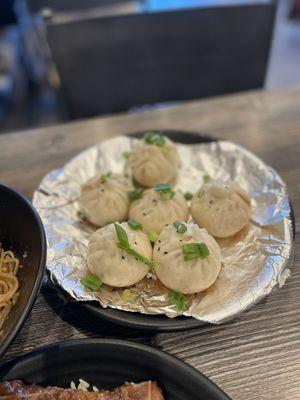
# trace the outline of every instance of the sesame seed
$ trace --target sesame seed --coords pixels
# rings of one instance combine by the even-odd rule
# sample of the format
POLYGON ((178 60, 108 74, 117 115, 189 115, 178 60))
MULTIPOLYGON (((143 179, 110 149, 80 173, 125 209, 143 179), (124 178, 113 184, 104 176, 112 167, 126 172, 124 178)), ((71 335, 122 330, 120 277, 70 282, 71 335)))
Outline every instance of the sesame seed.
POLYGON ((122 254, 122 259, 126 259, 125 258, 122 254))
POLYGON ((165 251, 164 254, 167 255, 168 253, 169 252, 165 251))
POLYGON ((158 247, 157 251, 160 251, 160 247, 158 247))

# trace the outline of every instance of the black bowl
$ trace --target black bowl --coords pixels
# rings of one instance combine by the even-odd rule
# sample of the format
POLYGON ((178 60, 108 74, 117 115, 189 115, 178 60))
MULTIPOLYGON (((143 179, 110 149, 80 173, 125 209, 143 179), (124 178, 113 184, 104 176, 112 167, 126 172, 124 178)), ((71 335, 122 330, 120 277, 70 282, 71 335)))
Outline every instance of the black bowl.
POLYGON ((0 241, 5 249, 12 250, 19 259, 23 267, 19 271, 18 276, 20 283, 20 293, 16 304, 12 309, 2 328, 2 333, 0 337, 0 357, 1 357, 21 327, 32 307, 40 289, 45 271, 46 255, 46 240, 43 226, 39 216, 35 209, 27 199, 12 189, 0 184, 0 241), (27 254, 25 258, 22 255, 27 254))
POLYGON ((72 380, 78 382, 79 377, 100 388, 111 389, 121 385, 125 382, 140 382, 150 380, 157 381, 163 392, 166 400, 230 400, 228 396, 217 387, 214 383, 190 366, 174 357, 163 352, 147 346, 131 342, 116 340, 81 339, 67 341, 46 347, 12 361, 0 368, 0 380, 21 379, 28 383, 36 383, 44 386, 48 385, 65 387, 69 387, 72 380))

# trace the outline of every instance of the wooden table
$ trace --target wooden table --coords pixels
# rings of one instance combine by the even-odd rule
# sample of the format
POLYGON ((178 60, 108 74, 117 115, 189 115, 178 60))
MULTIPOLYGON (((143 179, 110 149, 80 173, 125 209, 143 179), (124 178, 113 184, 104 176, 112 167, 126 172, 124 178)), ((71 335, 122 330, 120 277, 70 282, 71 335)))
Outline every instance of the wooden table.
MULTIPOLYGON (((2 362, 37 347, 65 339, 83 337, 117 337, 144 342, 160 348, 184 360, 207 375, 235 400, 300 400, 300 247, 297 238, 295 250, 295 260, 291 277, 283 288, 273 293, 239 318, 220 326, 207 326, 191 331, 151 335, 118 327, 83 312, 78 306, 65 306, 51 290, 44 288, 36 303, 30 316, 16 339, 4 357, 2 362)), ((81 150, 101 140, 115 135, 156 128, 171 128, 197 131, 237 142, 251 150, 276 169, 287 183, 296 218, 296 225, 299 230, 300 213, 300 90, 271 92, 257 91, 187 103, 167 109, 156 110, 140 114, 128 114, 99 118, 43 129, 0 135, 0 181, 9 184, 30 197, 43 176, 51 169, 59 167, 81 150)))

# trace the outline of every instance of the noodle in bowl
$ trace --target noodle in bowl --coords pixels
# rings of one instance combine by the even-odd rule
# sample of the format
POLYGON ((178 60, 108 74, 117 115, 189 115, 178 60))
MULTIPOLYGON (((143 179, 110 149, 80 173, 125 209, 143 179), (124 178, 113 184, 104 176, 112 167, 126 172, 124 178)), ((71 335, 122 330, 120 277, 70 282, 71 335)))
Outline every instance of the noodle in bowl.
POLYGON ((19 259, 17 258, 11 250, 5 250, 0 243, 0 330, 2 327, 4 322, 10 311, 12 307, 16 302, 18 296, 19 282, 17 276, 18 271, 20 267, 19 259))

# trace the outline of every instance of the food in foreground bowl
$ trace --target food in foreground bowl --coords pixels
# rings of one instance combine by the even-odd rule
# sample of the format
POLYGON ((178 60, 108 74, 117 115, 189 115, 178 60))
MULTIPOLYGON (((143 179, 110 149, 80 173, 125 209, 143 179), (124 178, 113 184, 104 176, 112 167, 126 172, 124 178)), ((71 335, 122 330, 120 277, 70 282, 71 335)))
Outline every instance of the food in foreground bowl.
POLYGON ((251 202, 249 196, 241 187, 234 183, 228 183, 212 182, 203 185, 195 194, 193 197, 191 205, 191 213, 193 218, 199 226, 204 228, 213 236, 219 238, 224 238, 232 236, 241 230, 248 222, 251 216, 251 202))
POLYGON ((134 148, 129 158, 129 164, 131 168, 134 179, 141 185, 145 187, 151 187, 158 183, 163 182, 169 183, 176 178, 178 169, 180 165, 180 159, 175 144, 168 138, 156 132, 150 132, 145 135, 144 140, 138 143, 134 148))
POLYGON ((151 381, 147 381, 140 383, 127 383, 111 391, 105 390, 99 390, 90 392, 85 390, 75 389, 66 389, 58 387, 44 387, 36 385, 27 385, 18 379, 13 381, 8 381, 0 382, 0 397, 12 400, 47 400, 51 399, 60 400, 121 400, 163 400, 163 396, 161 391, 156 382, 151 381))
POLYGON ((133 187, 129 180, 120 174, 119 174, 109 172, 102 175, 94 178, 82 186, 81 194, 79 200, 79 204, 80 210, 89 221, 95 225, 101 227, 111 222, 118 221, 125 221, 128 217, 129 204, 128 193, 133 187))
POLYGON ((19 259, 15 257, 14 253, 12 251, 3 249, 0 242, 0 330, 4 322, 12 307, 15 303, 18 295, 19 282, 18 281, 17 274, 20 266, 19 263, 19 259))
POLYGON ((100 278, 102 282, 108 285, 116 287, 124 287, 132 285, 141 280, 149 271, 152 265, 152 246, 146 234, 140 229, 130 226, 128 223, 114 224, 110 224, 98 230, 90 236, 88 247, 88 267, 91 272, 100 278))
POLYGON ((176 220, 180 220, 187 221, 189 215, 189 211, 187 203, 182 193, 173 191, 168 184, 157 184, 154 188, 144 191, 141 198, 132 202, 129 213, 129 217, 138 221, 142 224, 144 229, 147 233, 154 232, 159 235, 165 225, 173 222, 176 220))
POLYGON ((219 274, 221 267, 221 256, 219 246, 213 237, 209 235, 205 229, 200 229, 196 224, 192 223, 185 224, 183 221, 178 221, 165 227, 162 231, 154 245, 153 257, 155 272, 161 282, 168 288, 176 292, 187 294, 191 294, 200 292, 210 287, 216 280, 219 274))

